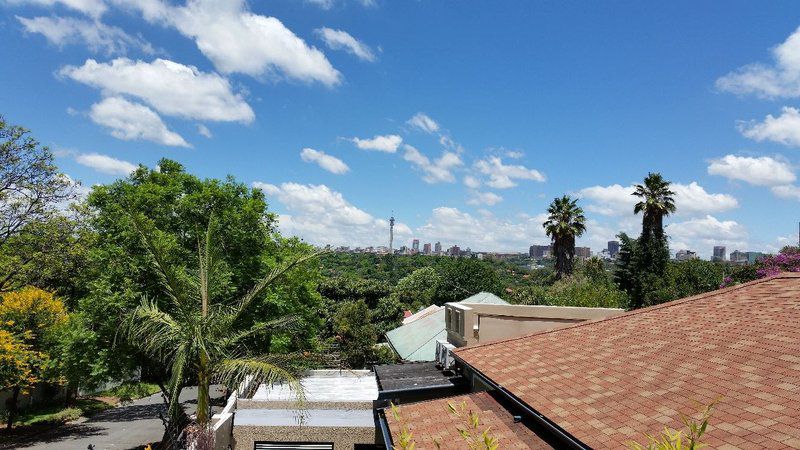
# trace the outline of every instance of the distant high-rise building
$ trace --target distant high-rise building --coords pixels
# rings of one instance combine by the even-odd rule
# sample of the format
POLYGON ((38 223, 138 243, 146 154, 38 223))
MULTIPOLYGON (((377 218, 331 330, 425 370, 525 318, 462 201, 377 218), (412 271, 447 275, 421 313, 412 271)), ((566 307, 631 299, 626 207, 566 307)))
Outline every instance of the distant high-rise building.
POLYGON ((412 252, 415 253, 419 253, 419 239, 413 239, 412 242, 412 252))
POLYGON ((575 250, 575 257, 581 259, 587 259, 591 257, 591 249, 588 247, 576 247, 575 250))
POLYGON ((724 246, 714 246, 713 248, 713 252, 712 261, 724 261, 726 258, 726 247, 724 246))
POLYGON ((436 242, 434 248, 434 254, 437 255, 441 255, 442 253, 442 246, 440 242, 436 242))
POLYGON ((461 255, 461 248, 456 245, 454 245, 447 250, 447 255, 457 257, 461 255))
POLYGON ((750 264, 755 264, 759 260, 765 255, 761 252, 746 252, 747 259, 747 263, 750 264))
POLYGON ((747 263, 748 258, 746 252, 743 252, 738 250, 734 250, 734 251, 730 253, 729 258, 730 262, 735 263, 747 263))
POLYGON ((548 245, 532 245, 529 249, 529 257, 536 260, 540 260, 545 258, 549 256, 552 252, 552 246, 548 245))
POLYGON ((617 241, 613 240, 607 242, 607 248, 609 255, 611 258, 615 258, 619 252, 620 248, 620 243, 617 241))
POLYGON ((432 254, 431 253, 431 244, 429 243, 425 243, 423 246, 423 254, 428 255, 432 254))
POLYGON ((681 250, 676 253, 675 258, 678 261, 685 261, 698 258, 697 257, 696 252, 689 250, 684 250, 681 250))

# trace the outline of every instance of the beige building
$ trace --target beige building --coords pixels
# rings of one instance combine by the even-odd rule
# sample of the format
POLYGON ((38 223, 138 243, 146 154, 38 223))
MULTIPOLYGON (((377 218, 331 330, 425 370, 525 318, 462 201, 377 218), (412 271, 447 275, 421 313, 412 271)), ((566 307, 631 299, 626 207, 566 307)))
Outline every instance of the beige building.
POLYGON ((625 310, 612 308, 596 308, 494 304, 480 304, 446 303, 445 308, 445 326, 447 334, 447 341, 455 347, 461 347, 505 339, 518 337, 537 332, 561 328, 583 321, 601 319, 621 314, 625 310))

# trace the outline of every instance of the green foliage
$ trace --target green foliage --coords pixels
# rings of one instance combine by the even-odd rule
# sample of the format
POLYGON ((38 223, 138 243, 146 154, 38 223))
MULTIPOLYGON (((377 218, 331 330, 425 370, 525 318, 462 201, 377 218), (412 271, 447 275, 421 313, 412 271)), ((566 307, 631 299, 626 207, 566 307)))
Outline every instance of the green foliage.
POLYGON ((157 393, 161 391, 160 387, 156 384, 143 382, 125 382, 113 388, 103 391, 95 393, 94 396, 99 397, 114 397, 119 398, 121 402, 125 403, 137 399, 149 396, 157 393))
MULTIPOLYGON (((480 418, 478 413, 467 409, 466 402, 463 402, 456 406, 452 402, 448 402, 448 412, 452 415, 464 421, 466 426, 458 426, 457 431, 464 441, 470 450, 498 450, 500 441, 491 434, 491 427, 487 428, 480 432, 480 418)), ((437 449, 440 447, 440 443, 436 442, 437 449)))
POLYGON ((441 258, 442 260, 439 270, 441 281, 435 297, 433 303, 440 305, 449 302, 456 302, 483 291, 501 295, 503 288, 496 271, 489 265, 476 259, 454 258, 441 258))
POLYGON ((589 307, 622 308, 627 305, 627 296, 612 283, 608 281, 594 280, 582 274, 577 274, 561 279, 549 286, 540 286, 534 285, 514 293, 514 302, 520 304, 535 305, 589 307))
POLYGON ((343 363, 348 368, 363 368, 375 360, 374 347, 377 340, 377 331, 375 326, 372 322, 372 314, 366 303, 362 299, 354 302, 347 302, 340 305, 334 317, 333 330, 343 363))
POLYGON ((318 292, 327 299, 331 300, 334 304, 349 301, 364 300, 371 308, 375 307, 380 299, 389 295, 393 291, 387 282, 368 279, 358 278, 354 276, 340 276, 342 277, 328 278, 322 280, 317 288, 318 292))
POLYGON ((635 242, 622 232, 619 237, 621 243, 620 254, 617 261, 617 268, 614 278, 620 288, 626 292, 630 299, 629 307, 633 309, 661 303, 674 299, 674 293, 668 276, 669 252, 665 235, 660 237, 651 233, 643 234, 635 242))
POLYGON ((381 298, 376 307, 372 312, 372 316, 379 339, 388 331, 401 325, 404 316, 405 306, 393 296, 381 298))
POLYGON ((634 214, 643 213, 643 222, 642 235, 648 238, 654 236, 657 240, 663 238, 663 218, 676 211, 676 205, 674 201, 674 192, 670 190, 670 182, 664 179, 660 173, 648 173, 642 184, 637 184, 633 195, 641 199, 634 205, 634 214))
POLYGON ((696 450, 702 448, 707 447, 707 444, 700 442, 705 433, 716 402, 715 400, 703 410, 699 419, 695 419, 687 416, 681 416, 681 420, 685 427, 685 430, 671 430, 665 427, 661 434, 655 436, 646 434, 647 444, 641 444, 637 442, 628 443, 628 448, 632 450, 696 450))
POLYGON ((401 279, 395 287, 392 296, 399 303, 407 306, 413 310, 430 305, 436 301, 440 288, 443 284, 443 279, 435 269, 431 267, 425 267, 416 270, 409 275, 401 279))
POLYGON ((26 410, 21 413, 18 421, 18 425, 27 426, 42 424, 58 424, 70 421, 75 420, 81 417, 90 417, 97 413, 110 408, 114 406, 107 403, 93 399, 76 399, 71 406, 66 407, 58 404, 47 405, 26 410))
POLYGON ((555 264, 556 274, 558 278, 571 274, 573 269, 576 238, 582 235, 586 229, 585 224, 586 220, 582 208, 577 206, 577 200, 565 195, 563 197, 554 199, 547 209, 548 219, 543 225, 547 235, 551 238, 556 259, 555 264))

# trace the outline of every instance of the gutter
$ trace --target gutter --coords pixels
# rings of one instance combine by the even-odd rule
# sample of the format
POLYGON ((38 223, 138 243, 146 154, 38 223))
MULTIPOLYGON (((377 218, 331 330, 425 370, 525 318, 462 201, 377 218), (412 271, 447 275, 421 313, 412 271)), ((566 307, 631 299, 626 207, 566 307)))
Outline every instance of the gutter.
POLYGON ((381 433, 386 450, 394 450, 393 442, 385 416, 385 408, 378 409, 377 417, 378 427, 381 431, 381 433))
POLYGON ((510 392, 491 380, 477 369, 467 363, 453 352, 451 353, 461 365, 466 367, 484 383, 501 394, 505 398, 514 404, 539 425, 551 433, 565 444, 567 448, 578 450, 592 450, 591 448, 567 432, 543 415, 529 406, 510 392))

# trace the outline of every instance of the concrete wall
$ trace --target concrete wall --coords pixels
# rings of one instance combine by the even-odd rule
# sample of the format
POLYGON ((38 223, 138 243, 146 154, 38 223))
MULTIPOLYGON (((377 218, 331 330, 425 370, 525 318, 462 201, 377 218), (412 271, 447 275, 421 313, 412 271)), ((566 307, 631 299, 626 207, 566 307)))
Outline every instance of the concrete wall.
POLYGON ((622 309, 518 305, 472 304, 449 303, 445 305, 447 336, 448 341, 456 347, 460 347, 527 335, 537 332, 561 328, 588 320, 595 320, 622 314, 622 309))
POLYGON ((288 427, 246 426, 237 425, 233 430, 233 448, 237 450, 252 450, 256 441, 293 442, 334 442, 334 449, 353 449, 356 444, 374 444, 376 440, 375 428, 351 428, 311 427, 300 427, 296 426, 288 427))

